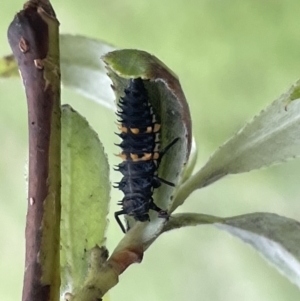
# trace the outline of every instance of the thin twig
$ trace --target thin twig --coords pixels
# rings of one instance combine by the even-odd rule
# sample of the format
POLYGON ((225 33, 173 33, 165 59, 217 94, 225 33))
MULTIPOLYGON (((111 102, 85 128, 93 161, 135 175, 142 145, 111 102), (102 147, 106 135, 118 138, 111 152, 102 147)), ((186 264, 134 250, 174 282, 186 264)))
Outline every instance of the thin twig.
POLYGON ((29 1, 24 5, 24 9, 17 14, 8 29, 8 39, 18 64, 23 83, 25 87, 28 107, 29 145, 28 206, 26 226, 26 255, 23 294, 22 301, 57 301, 59 297, 60 276, 59 271, 59 234, 60 212, 60 80, 58 34, 58 23, 51 5, 47 0, 37 1, 29 1))

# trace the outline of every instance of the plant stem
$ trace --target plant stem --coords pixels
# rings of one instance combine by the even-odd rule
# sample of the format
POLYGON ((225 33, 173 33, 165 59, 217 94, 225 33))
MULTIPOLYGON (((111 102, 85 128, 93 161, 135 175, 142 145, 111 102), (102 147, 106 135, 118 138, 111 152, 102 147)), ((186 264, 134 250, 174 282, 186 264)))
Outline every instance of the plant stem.
POLYGON ((8 29, 8 39, 19 67, 26 93, 28 110, 29 144, 28 207, 26 225, 26 253, 23 294, 22 301, 59 301, 60 276, 59 271, 59 251, 60 198, 60 82, 58 28, 59 24, 49 1, 45 0, 33 0, 26 3, 23 10, 17 14, 8 29))

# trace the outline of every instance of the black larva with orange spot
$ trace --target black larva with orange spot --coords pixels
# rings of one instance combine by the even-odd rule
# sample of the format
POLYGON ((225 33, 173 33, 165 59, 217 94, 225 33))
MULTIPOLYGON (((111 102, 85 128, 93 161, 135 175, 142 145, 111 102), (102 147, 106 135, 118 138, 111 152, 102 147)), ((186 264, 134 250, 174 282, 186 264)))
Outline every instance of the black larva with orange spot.
POLYGON ((120 189, 124 193, 124 197, 118 204, 122 206, 122 210, 115 212, 115 217, 123 232, 125 232, 125 229, 119 218, 120 215, 126 214, 141 222, 149 221, 149 210, 152 209, 158 212, 159 217, 168 218, 167 212, 159 208, 154 202, 152 197, 153 193, 153 189, 157 188, 163 183, 174 187, 174 184, 158 177, 157 172, 160 162, 163 156, 180 138, 174 139, 165 149, 159 150, 160 143, 159 139, 160 125, 154 113, 148 98, 148 93, 141 78, 129 80, 129 86, 125 91, 125 95, 120 100, 118 104, 119 108, 117 113, 119 125, 120 134, 118 134, 122 141, 119 145, 123 149, 119 156, 123 159, 123 162, 117 166, 117 170, 121 172, 123 176, 122 180, 115 187, 120 189))

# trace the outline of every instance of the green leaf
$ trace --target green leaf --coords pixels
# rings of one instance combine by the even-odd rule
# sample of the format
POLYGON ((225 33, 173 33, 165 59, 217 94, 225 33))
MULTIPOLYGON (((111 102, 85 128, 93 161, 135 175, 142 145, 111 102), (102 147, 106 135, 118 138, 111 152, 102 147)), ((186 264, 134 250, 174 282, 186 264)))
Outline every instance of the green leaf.
POLYGON ((91 128, 86 120, 69 106, 65 105, 62 109, 62 207, 61 234, 61 266, 62 290, 74 293, 82 286, 87 273, 88 259, 90 250, 97 245, 102 246, 105 242, 105 232, 107 225, 107 218, 110 195, 109 166, 103 147, 96 134, 91 128))
MULTIPOLYGON (((106 74, 106 71, 103 63, 100 58, 104 54, 115 49, 116 48, 102 41, 92 39, 76 35, 62 34, 64 35, 60 35, 60 49, 61 67, 62 83, 64 87, 73 90, 82 95, 97 102, 106 107, 114 110, 115 106, 113 100, 114 99, 112 90, 110 88, 110 81, 106 74)), ((0 59, 0 77, 14 77, 19 76, 17 64, 13 57, 14 56, 7 56, 0 59)))
POLYGON ((239 238, 257 250, 265 259, 276 267, 278 271, 299 287, 300 287, 300 223, 292 219, 269 213, 254 213, 225 219, 223 223, 216 225, 221 229, 239 238))
MULTIPOLYGON (((125 49, 111 52, 102 57, 107 66, 108 74, 111 78, 113 82, 113 86, 117 101, 124 95, 124 89, 128 87, 130 78, 142 78, 149 97, 149 101, 153 107, 157 119, 161 123, 160 139, 161 149, 170 144, 176 137, 180 140, 172 147, 168 151, 163 158, 158 171, 160 177, 175 184, 179 182, 182 170, 188 159, 191 147, 191 124, 188 106, 179 82, 176 76, 160 61, 155 57, 143 51, 125 49)), ((159 188, 154 191, 154 202, 161 208, 166 209, 171 207, 172 199, 174 188, 164 184, 159 188)), ((148 237, 153 237, 154 233, 158 233, 165 219, 157 218, 157 212, 150 212, 151 223, 138 223, 140 227, 144 227, 148 237)), ((136 221, 130 220, 132 226, 136 221)))
POLYGON ((300 223, 292 219, 269 213, 254 213, 228 218, 222 218, 208 215, 193 213, 183 213, 181 214, 173 214, 165 225, 163 232, 164 232, 187 226, 194 226, 206 224, 213 224, 219 228, 226 231, 232 235, 238 237, 244 242, 251 245, 255 249, 270 263, 276 267, 278 271, 299 287, 300 287, 300 223))
POLYGON ((288 91, 264 110, 242 129, 215 152, 201 170, 192 176, 180 189, 176 197, 175 203, 176 207, 183 203, 188 196, 195 190, 208 185, 229 174, 234 174, 246 172, 263 167, 269 166, 276 163, 280 163, 286 160, 295 158, 300 156, 300 103, 299 99, 295 99, 299 93, 300 80, 288 91))
POLYGON ((106 74, 106 71, 103 63, 100 57, 104 54, 115 49, 116 48, 102 41, 92 39, 81 36, 66 35, 61 35, 60 41, 61 53, 61 62, 62 82, 64 87, 74 90, 78 93, 101 104, 102 105, 112 109, 115 108, 113 93, 110 87, 110 81, 106 74))

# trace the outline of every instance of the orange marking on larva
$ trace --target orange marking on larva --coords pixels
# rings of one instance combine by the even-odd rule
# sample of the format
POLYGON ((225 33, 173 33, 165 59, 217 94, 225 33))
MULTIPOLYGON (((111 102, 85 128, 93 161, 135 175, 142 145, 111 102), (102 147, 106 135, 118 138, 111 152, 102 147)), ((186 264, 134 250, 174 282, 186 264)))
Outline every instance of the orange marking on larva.
POLYGON ((125 127, 121 124, 116 123, 116 124, 118 128, 121 132, 126 133, 128 132, 128 128, 125 127))
POLYGON ((158 160, 160 156, 159 152, 154 152, 153 155, 153 160, 158 160))
POLYGON ((146 130, 146 133, 152 133, 153 131, 153 130, 152 126, 148 126, 146 130))
POLYGON ((124 133, 128 133, 128 128, 121 126, 123 125, 118 125, 118 129, 122 132, 124 133))
POLYGON ((143 157, 140 159, 143 161, 147 161, 152 159, 152 153, 145 153, 143 157))
POLYGON ((160 131, 161 125, 162 124, 156 124, 158 123, 154 124, 154 128, 153 132, 156 133, 160 131))
POLYGON ((127 155, 124 153, 120 153, 118 154, 114 154, 119 157, 124 161, 128 160, 127 159, 127 155))
POLYGON ((130 156, 133 161, 139 161, 139 158, 137 154, 130 153, 130 156))
POLYGON ((134 134, 139 134, 140 132, 138 128, 130 128, 131 132, 134 134))

